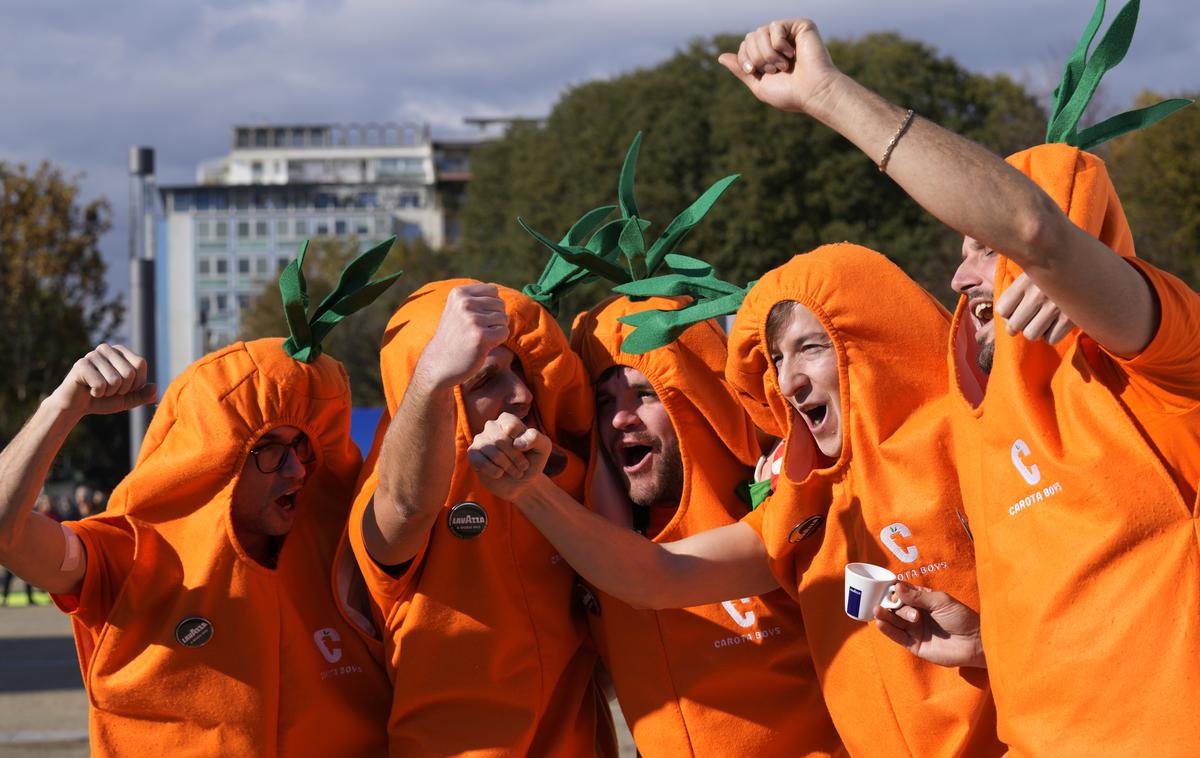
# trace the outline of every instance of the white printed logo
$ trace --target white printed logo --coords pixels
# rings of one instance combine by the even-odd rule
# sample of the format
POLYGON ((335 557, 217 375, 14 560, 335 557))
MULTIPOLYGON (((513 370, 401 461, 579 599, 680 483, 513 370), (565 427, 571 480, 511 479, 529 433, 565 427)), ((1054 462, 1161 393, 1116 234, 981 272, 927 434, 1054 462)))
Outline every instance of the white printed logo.
POLYGON ((327 662, 332 664, 338 662, 342 657, 342 649, 339 647, 331 647, 330 642, 335 643, 340 642, 340 636, 336 630, 332 628, 322 628, 313 633, 313 639, 316 646, 327 662))
MULTIPOLYGON (((756 621, 756 615, 753 610, 749 610, 746 614, 742 614, 737 608, 732 600, 722 601, 721 605, 740 628, 748 628, 754 625, 756 621)), ((746 604, 750 604, 750 598, 741 598, 739 602, 746 604)))
POLYGON ((905 563, 911 563, 916 561, 918 557, 918 549, 915 545, 903 547, 896 542, 896 536, 908 538, 912 537, 911 531, 905 524, 897 522, 890 525, 881 530, 880 538, 883 543, 897 558, 905 563))
POLYGON ((1013 444, 1011 451, 1011 458, 1014 466, 1028 484, 1034 485, 1039 482, 1041 477, 1039 469, 1036 464, 1027 467, 1025 463, 1022 459, 1031 454, 1029 446, 1022 439, 1017 439, 1013 444))

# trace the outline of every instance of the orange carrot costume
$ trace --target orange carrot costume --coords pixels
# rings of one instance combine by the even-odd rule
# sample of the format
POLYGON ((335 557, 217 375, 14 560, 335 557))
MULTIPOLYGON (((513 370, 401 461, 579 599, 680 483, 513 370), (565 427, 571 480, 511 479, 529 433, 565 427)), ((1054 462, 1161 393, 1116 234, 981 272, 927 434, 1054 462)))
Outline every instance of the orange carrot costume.
MULTIPOLYGON (((1057 90, 1046 143, 1006 159, 1049 194, 1071 221, 1127 259, 1151 285, 1162 311, 1157 334, 1141 354, 1128 359, 1109 354, 1077 330, 1056 346, 1012 336, 996 322, 993 367, 982 392, 973 362, 973 335, 962 300, 955 315, 951 353, 954 436, 964 502, 976 542, 983 642, 998 709, 999 733, 1015 755, 1195 755, 1200 733, 1195 715, 1200 698, 1200 558, 1196 528, 1196 487, 1200 472, 1200 298, 1184 283, 1134 257, 1133 239, 1104 162, 1085 150, 1114 135, 1152 123, 1188 103, 1170 100, 1076 132, 1076 123, 1101 75, 1125 55, 1137 16, 1136 2, 1123 8, 1089 59, 1088 49, 1104 13, 1100 2, 1057 90)), ((994 280, 997 299, 1021 272, 1017 265, 1001 257, 994 280)))
POLYGON ((826 703, 847 750, 854 756, 987 756, 1002 751, 994 733, 994 712, 984 670, 940 668, 918 659, 866 624, 847 617, 843 605, 844 565, 859 560, 885 566, 905 580, 974 600, 974 561, 970 540, 956 512, 959 496, 945 419, 946 376, 941 356, 947 332, 947 313, 926 293, 880 254, 849 244, 823 246, 766 274, 747 294, 731 331, 726 376, 759 426, 789 441, 778 491, 744 520, 761 534, 779 583, 799 601, 826 703), (802 304, 819 319, 838 353, 843 443, 841 457, 829 467, 816 468, 816 443, 782 396, 765 340, 765 322, 773 306, 788 299, 802 304))
POLYGON ((171 383, 151 423, 135 469, 116 487, 105 513, 70 525, 87 548, 87 570, 78 596, 55 595, 57 605, 71 615, 90 705, 92 755, 377 755, 386 749, 385 720, 390 689, 382 663, 382 645, 352 623, 345 606, 335 601, 331 566, 362 460, 349 435, 350 397, 347 376, 339 363, 325 355, 306 365, 285 353, 278 338, 231 345, 199 360, 171 383), (295 525, 285 540, 274 570, 245 555, 230 522, 230 500, 249 450, 262 434, 284 425, 299 428, 312 440, 317 457, 297 498, 295 525))
MULTIPOLYGON (((1194 754, 1200 737, 1196 715, 1200 694, 1200 563, 1196 527, 1196 484, 1200 476, 1200 298, 1181 281, 1139 260, 1127 258, 1150 283, 1162 308, 1158 333, 1142 354, 1127 360, 1107 353, 1077 330, 1056 347, 1011 336, 997 322, 993 368, 981 403, 962 347, 956 351, 955 434, 965 506, 976 539, 984 647, 999 712, 999 734, 1018 755, 1194 754)), ((1133 256, 1132 238, 1101 159, 1065 144, 1037 146, 1007 159, 1047 191, 1072 221, 1124 256, 1133 256)), ((995 273, 997 298, 1021 272, 1004 258, 995 273)), ((960 303, 955 319, 956 346, 970 343, 965 304, 960 303)))
MULTIPOLYGON (((586 644, 581 612, 572 612, 575 574, 531 523, 512 505, 490 494, 465 460, 471 440, 460 390, 455 390, 457 406, 456 465, 445 506, 424 547, 404 573, 395 578, 375 563, 366 550, 362 535, 363 514, 378 485, 378 454, 389 419, 399 406, 421 353, 437 329, 449 290, 472 281, 463 279, 431 283, 411 295, 392 317, 385 333, 380 362, 388 406, 364 470, 350 523, 350 543, 380 611, 394 695, 389 727, 392 756, 495 755, 583 756, 594 752, 598 703, 591 682, 596 655, 586 644), (450 508, 468 500, 479 505, 486 514, 486 527, 474 538, 459 536, 449 525, 450 508)), ((510 336, 506 344, 517 357, 532 392, 540 428, 567 450, 584 451, 592 416, 591 392, 581 365, 551 315, 526 296, 500 286, 509 319, 510 336)), ((562 488, 580 498, 585 472, 583 460, 571 451, 566 469, 555 479, 562 488)))
MULTIPOLYGON (((819 692, 798 606, 780 589, 760 597, 738 598, 717 604, 677 610, 641 611, 599 592, 599 614, 589 616, 592 630, 641 754, 648 756, 828 755, 841 747, 819 692)), ((571 340, 593 382, 614 365, 630 366, 649 378, 678 434, 684 472, 683 496, 672 520, 652 539, 663 543, 738 521, 748 510, 735 494, 736 487, 751 476, 758 453, 754 427, 724 380, 725 335, 712 320, 688 328, 676 342, 640 356, 621 352, 621 342, 634 329, 616 319, 651 309, 673 310, 681 304, 676 299, 650 298, 637 302, 615 297, 577 318, 571 340)))

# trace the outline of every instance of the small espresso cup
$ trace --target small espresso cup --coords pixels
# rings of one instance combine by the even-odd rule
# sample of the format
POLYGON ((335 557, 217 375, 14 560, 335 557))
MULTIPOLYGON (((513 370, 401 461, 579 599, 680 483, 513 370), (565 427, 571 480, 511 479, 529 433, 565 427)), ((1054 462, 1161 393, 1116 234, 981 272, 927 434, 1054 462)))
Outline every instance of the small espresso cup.
POLYGON ((885 568, 868 563, 848 563, 845 568, 844 608, 847 615, 859 621, 867 621, 873 618, 874 607, 879 606, 893 610, 903 605, 894 595, 897 579, 895 574, 885 568))

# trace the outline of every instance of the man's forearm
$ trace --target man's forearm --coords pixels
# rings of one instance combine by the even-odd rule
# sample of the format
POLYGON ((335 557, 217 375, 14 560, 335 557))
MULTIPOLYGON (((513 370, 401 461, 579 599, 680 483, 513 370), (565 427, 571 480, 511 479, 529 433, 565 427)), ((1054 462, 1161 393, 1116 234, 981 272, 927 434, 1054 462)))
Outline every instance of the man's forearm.
MULTIPOLYGON (((1142 350, 1157 330, 1158 314, 1152 291, 1142 277, 1102 243, 1073 224, 1050 197, 1029 178, 986 149, 927 120, 917 118, 894 146, 886 172, 919 204, 945 224, 1012 259, 1049 298, 1088 335, 1113 352, 1130 356, 1142 350)), ((904 119, 905 111, 841 74, 814 110, 814 116, 856 144, 867 155, 878 162, 904 119)))
POLYGON ((440 387, 425 380, 416 372, 384 437, 379 458, 379 483, 363 527, 366 546, 374 559, 385 565, 398 565, 411 559, 420 551, 445 501, 455 466, 455 433, 456 411, 453 387, 440 387))
POLYGON ((52 398, 43 401, 30 419, 0 455, 0 562, 23 577, 33 579, 42 565, 56 570, 62 561, 62 536, 57 525, 43 517, 31 521, 31 511, 52 464, 68 434, 80 420, 63 408, 52 398), (40 523, 43 519, 53 525, 52 529, 40 523))
POLYGON ((709 539, 715 530, 674 543, 658 544, 611 522, 581 505, 544 476, 540 477, 514 502, 578 573, 599 589, 638 608, 679 608, 718 602, 732 598, 757 594, 777 587, 767 568, 765 548, 759 561, 752 558, 750 566, 745 563, 745 551, 727 550, 727 541, 709 539))
MULTIPOLYGON (((1041 240, 1047 236, 1046 228, 1062 216, 1055 204, 1045 193, 1014 168, 988 150, 917 115, 893 149, 886 171, 923 208, 948 226, 1012 257, 1022 268, 1036 264, 1041 240)), ((813 116, 851 141, 873 161, 880 162, 888 144, 904 121, 906 110, 890 102, 843 74, 837 77, 824 94, 813 116)))

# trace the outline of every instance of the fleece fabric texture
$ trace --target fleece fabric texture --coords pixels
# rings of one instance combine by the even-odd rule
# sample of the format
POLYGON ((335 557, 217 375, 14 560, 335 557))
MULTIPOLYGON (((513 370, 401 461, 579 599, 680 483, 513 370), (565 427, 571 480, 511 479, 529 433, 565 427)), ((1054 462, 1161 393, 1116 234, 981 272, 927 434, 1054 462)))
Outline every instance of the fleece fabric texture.
POLYGON ((944 591, 975 605, 974 562, 970 538, 958 515, 959 493, 951 453, 945 405, 947 379, 943 361, 949 314, 883 255, 846 243, 821 247, 765 274, 749 292, 731 330, 726 375, 747 409, 769 432, 787 438, 787 454, 776 492, 744 520, 761 534, 778 580, 799 601, 826 703, 849 753, 856 756, 988 756, 1003 752, 995 736, 994 710, 984 670, 944 668, 919 660, 866 623, 855 621, 844 612, 844 566, 853 561, 885 566, 906 581, 944 591), (838 361, 843 445, 839 459, 821 469, 813 436, 784 399, 764 336, 768 315, 777 302, 796 301, 814 314, 832 340, 838 361))
MULTIPOLYGON (((973 335, 964 301, 957 308, 950 361, 958 381, 952 390, 955 443, 965 507, 976 539, 983 640, 999 714, 999 733, 1017 755, 1193 755, 1200 740, 1200 687, 1200 553, 1197 546, 1195 485, 1200 469, 1200 298, 1182 282, 1135 258, 1128 225, 1102 160, 1067 145, 1049 144, 1018 153, 1007 159, 1045 190, 1073 222, 1123 256, 1149 281, 1161 305, 1162 319, 1157 335, 1142 354, 1127 360, 1107 354, 1078 329, 1056 347, 1008 335, 998 318, 993 368, 981 402, 969 362, 973 335)), ((997 299, 1021 271, 1003 257, 995 274, 997 299)))
MULTIPOLYGON (((598 614, 589 615, 591 627, 640 753, 645 756, 772 756, 831 755, 841 748, 824 704, 809 653, 799 607, 782 589, 761 596, 737 598, 711 605, 664 611, 638 610, 599 591, 598 614)), ((642 355, 621 353, 620 345, 633 329, 616 319, 649 309, 674 310, 688 302, 684 299, 650 298, 637 301, 615 297, 577 318, 572 333, 572 348, 578 352, 593 383, 614 366, 629 366, 647 377, 667 412, 679 438, 684 480, 679 508, 653 541, 668 542, 736 522, 748 512, 734 490, 751 476, 759 454, 754 427, 723 378, 726 336, 712 320, 688 328, 675 342, 642 355)), ((593 451, 593 471, 600 452, 593 451)))
MULTIPOLYGON (((378 484, 378 454, 387 425, 400 404, 423 349, 436 331, 449 291, 472 280, 450 280, 425 285, 405 300, 387 325, 380 358, 387 405, 363 473, 351 520, 350 543, 380 612, 394 696, 389 724, 390 751, 393 756, 506 755, 576 756, 593 754, 599 705, 591 682, 596 652, 585 642, 586 627, 574 602, 575 574, 540 533, 513 505, 492 495, 475 475, 465 456, 472 440, 460 391, 456 389, 456 463, 445 505, 423 549, 403 574, 394 578, 368 555, 362 536, 363 516, 378 484), (486 509, 488 522, 483 532, 471 540, 454 535, 446 522, 451 506, 470 500, 486 509)), ((586 467, 578 452, 585 452, 592 414, 591 392, 581 365, 552 316, 529 297, 500 286, 509 319, 510 336, 505 344, 517 357, 533 395, 540 427, 567 453, 568 465, 554 480, 567 492, 581 498, 586 467)))
POLYGON ((231 345, 196 362, 170 384, 149 428, 136 466, 113 492, 106 513, 70 525, 85 543, 88 564, 80 595, 54 598, 71 615, 90 705, 92 755, 377 755, 386 748, 385 720, 391 691, 382 662, 382 645, 349 621, 343 604, 336 601, 331 569, 362 459, 349 435, 350 395, 345 370, 327 355, 307 366, 286 355, 278 338, 231 345), (282 425, 299 427, 311 440, 318 455, 296 500, 296 523, 284 542, 275 570, 248 558, 235 536, 230 517, 231 497, 250 449, 262 434, 282 425), (187 626, 176 628, 188 618, 208 621, 212 637, 200 646, 185 645, 187 626))

